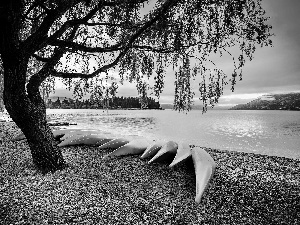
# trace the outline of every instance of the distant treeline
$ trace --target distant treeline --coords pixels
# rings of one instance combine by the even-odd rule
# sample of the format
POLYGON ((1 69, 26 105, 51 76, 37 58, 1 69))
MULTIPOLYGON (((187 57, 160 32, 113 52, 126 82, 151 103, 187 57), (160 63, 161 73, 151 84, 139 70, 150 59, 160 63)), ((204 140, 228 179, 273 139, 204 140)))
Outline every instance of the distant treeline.
POLYGON ((248 103, 244 104, 239 104, 229 109, 234 110, 292 110, 299 111, 300 109, 300 93, 290 93, 288 94, 275 94, 264 96, 263 96, 248 103))
MULTIPOLYGON (((55 109, 59 108, 66 109, 107 109, 105 108, 112 109, 141 109, 141 105, 140 100, 138 97, 115 97, 107 99, 99 100, 97 101, 89 99, 82 100, 63 97, 63 98, 58 96, 56 100, 49 98, 46 102, 46 107, 48 108, 55 109)), ((160 103, 156 101, 152 98, 148 96, 146 106, 144 106, 144 109, 161 109, 160 103)))

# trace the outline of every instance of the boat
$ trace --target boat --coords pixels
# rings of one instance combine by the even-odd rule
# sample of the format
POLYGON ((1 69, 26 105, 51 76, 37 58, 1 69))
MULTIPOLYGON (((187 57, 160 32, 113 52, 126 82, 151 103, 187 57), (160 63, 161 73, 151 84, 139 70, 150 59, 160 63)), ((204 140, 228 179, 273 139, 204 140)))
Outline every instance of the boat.
POLYGON ((168 141, 168 142, 164 144, 162 148, 158 151, 148 163, 153 163, 161 161, 168 159, 171 159, 175 157, 177 151, 178 145, 176 142, 172 141, 168 141))
POLYGON ((194 147, 191 151, 195 170, 196 180, 196 191, 195 202, 200 203, 202 197, 205 191, 208 187, 209 183, 210 182, 212 178, 216 168, 216 164, 212 157, 202 148, 198 147, 194 147))
POLYGON ((65 134, 59 139, 62 141, 74 136, 83 135, 94 134, 103 133, 99 130, 91 130, 75 129, 68 129, 70 130, 66 130, 65 134))
POLYGON ((112 157, 110 156, 132 155, 141 154, 147 149, 147 148, 150 144, 152 142, 146 139, 135 139, 124 145, 118 148, 109 154, 108 154, 102 158, 112 157))
POLYGON ((109 149, 114 150, 130 142, 130 140, 125 138, 117 138, 115 139, 114 139, 104 144, 99 147, 100 150, 105 149, 109 149))
POLYGON ((169 166, 170 167, 175 167, 173 166, 178 165, 184 162, 190 158, 192 157, 191 150, 190 146, 186 143, 179 143, 178 146, 177 152, 172 162, 169 166))
POLYGON ((86 145, 101 146, 106 143, 113 140, 114 138, 106 136, 108 135, 92 134, 74 134, 74 135, 68 138, 63 140, 60 144, 57 145, 60 147, 78 145, 86 145))
POLYGON ((147 148, 141 156, 140 158, 144 159, 155 155, 163 146, 165 143, 166 145, 166 141, 158 140, 159 141, 155 141, 147 147, 147 148))

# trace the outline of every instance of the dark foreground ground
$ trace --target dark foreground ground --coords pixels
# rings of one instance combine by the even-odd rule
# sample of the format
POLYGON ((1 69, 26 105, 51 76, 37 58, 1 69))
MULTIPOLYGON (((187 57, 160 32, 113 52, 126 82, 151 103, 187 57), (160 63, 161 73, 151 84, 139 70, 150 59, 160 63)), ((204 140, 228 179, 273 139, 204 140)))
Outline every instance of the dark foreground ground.
POLYGON ((62 148, 63 155, 69 166, 67 169, 52 174, 42 175, 35 170, 33 166, 29 149, 26 141, 14 142, 9 140, 19 132, 13 122, 6 123, 0 122, 0 224, 300 224, 300 161, 279 157, 272 157, 261 155, 224 151, 213 149, 206 149, 217 163, 216 173, 209 187, 200 204, 194 203, 195 191, 195 177, 192 160, 170 170, 167 163, 147 164, 148 160, 142 160, 137 156, 132 156, 113 158, 106 160, 101 159, 106 152, 97 150, 97 147, 70 147, 62 148))

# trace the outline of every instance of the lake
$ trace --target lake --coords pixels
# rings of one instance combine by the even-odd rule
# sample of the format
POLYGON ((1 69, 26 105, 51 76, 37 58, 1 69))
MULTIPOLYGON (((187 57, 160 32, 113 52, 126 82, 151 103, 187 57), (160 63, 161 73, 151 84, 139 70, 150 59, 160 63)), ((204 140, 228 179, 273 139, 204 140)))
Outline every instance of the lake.
POLYGON ((54 118, 64 121, 76 123, 78 128, 98 129, 108 131, 117 135, 138 135, 153 139, 162 139, 188 142, 186 143, 206 147, 215 148, 224 150, 250 152, 254 153, 287 157, 289 158, 300 159, 300 111, 290 111, 236 110, 209 110, 204 115, 200 110, 196 110, 186 113, 180 113, 170 110, 110 110, 106 111, 93 109, 47 109, 47 114, 54 118))

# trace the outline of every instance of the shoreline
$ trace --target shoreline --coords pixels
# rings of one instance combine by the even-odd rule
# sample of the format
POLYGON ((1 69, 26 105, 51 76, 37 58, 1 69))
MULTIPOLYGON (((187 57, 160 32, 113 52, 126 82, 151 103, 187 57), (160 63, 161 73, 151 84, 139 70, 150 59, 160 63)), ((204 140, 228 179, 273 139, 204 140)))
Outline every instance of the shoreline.
POLYGON ((19 130, 13 122, 0 122, 0 155, 1 159, 0 170, 0 223, 37 224, 75 224, 79 223, 88 224, 130 224, 134 223, 147 224, 242 224, 300 224, 300 160, 281 157, 205 148, 214 159, 217 165, 215 174, 200 204, 194 203, 195 191, 195 178, 193 165, 190 161, 171 169, 164 163, 147 164, 148 160, 142 160, 137 156, 117 157, 106 160, 101 159, 108 151, 98 151, 97 147, 77 146, 62 148, 62 152, 69 167, 64 170, 43 176, 36 171, 32 163, 30 152, 26 141, 14 142, 8 141, 17 134, 19 130))

